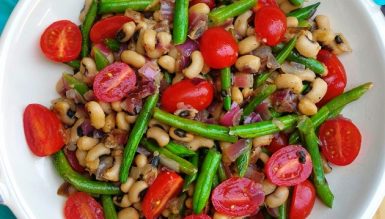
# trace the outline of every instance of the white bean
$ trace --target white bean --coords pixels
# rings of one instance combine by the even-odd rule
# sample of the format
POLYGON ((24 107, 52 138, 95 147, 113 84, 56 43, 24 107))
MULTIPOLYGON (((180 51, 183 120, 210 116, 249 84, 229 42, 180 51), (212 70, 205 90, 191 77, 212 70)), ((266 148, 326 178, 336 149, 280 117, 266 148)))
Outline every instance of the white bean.
POLYGON ((91 124, 91 125, 97 129, 100 129, 104 127, 105 123, 105 115, 103 110, 100 105, 96 102, 95 101, 91 101, 87 103, 86 102, 85 107, 90 116, 91 124))
POLYGON ((191 79, 197 77, 200 73, 202 70, 204 66, 204 62, 203 57, 200 51, 194 51, 191 55, 192 62, 191 63, 188 67, 183 70, 183 73, 186 77, 191 79))

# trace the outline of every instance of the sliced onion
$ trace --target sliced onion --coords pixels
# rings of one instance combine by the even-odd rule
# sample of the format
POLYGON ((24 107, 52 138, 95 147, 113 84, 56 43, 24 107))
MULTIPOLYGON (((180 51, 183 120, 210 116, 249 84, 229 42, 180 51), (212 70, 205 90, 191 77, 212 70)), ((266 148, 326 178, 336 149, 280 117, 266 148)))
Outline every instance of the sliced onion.
POLYGON ((262 183, 265 177, 264 173, 258 170, 257 166, 254 164, 250 164, 245 174, 245 177, 250 179, 256 182, 257 183, 262 183))
POLYGON ((281 65, 281 69, 284 73, 291 74, 297 74, 302 72, 305 71, 306 67, 303 65, 298 63, 292 62, 290 63, 286 62, 281 65))
POLYGON ((252 74, 242 73, 236 73, 233 78, 233 85, 240 88, 249 88, 253 87, 254 79, 252 74))
POLYGON ((279 211, 278 207, 276 208, 267 208, 267 210, 268 214, 275 218, 277 218, 279 215, 279 211))
POLYGON ((230 110, 223 115, 221 117, 219 121, 220 124, 226 126, 232 126, 239 125, 240 120, 242 115, 243 109, 240 108, 238 104, 234 102, 232 105, 230 110))
POLYGON ((280 66, 279 64, 272 53, 272 51, 270 47, 268 46, 260 46, 262 47, 258 47, 254 52, 253 50, 253 55, 255 55, 261 58, 261 69, 269 68, 271 70, 275 70, 279 68, 280 66))
POLYGON ((103 175, 105 171, 113 166, 113 158, 110 156, 103 156, 100 158, 100 162, 98 167, 95 173, 95 176, 97 180, 101 181, 105 181, 105 178, 104 180, 103 175))
POLYGON ((222 148, 223 156, 225 156, 229 161, 234 162, 247 148, 248 141, 251 141, 248 139, 240 139, 235 143, 225 148, 222 148))
POLYGON ((160 159, 160 163, 168 168, 177 172, 180 172, 180 166, 178 162, 177 164, 177 162, 173 160, 168 158, 165 156, 161 154, 159 155, 160 159))
POLYGON ((267 102, 263 102, 257 106, 255 112, 260 115, 263 120, 270 120, 271 118, 271 113, 269 109, 269 104, 267 102))
POLYGON ((176 71, 178 72, 185 68, 189 65, 191 61, 190 57, 193 51, 198 50, 199 46, 197 42, 193 40, 189 39, 187 39, 185 43, 180 45, 178 45, 175 47, 177 51, 176 66, 176 71))
POLYGON ((161 71, 159 67, 156 63, 152 61, 147 61, 149 62, 146 62, 144 66, 143 66, 139 69, 138 70, 139 75, 145 78, 146 80, 157 81, 160 83, 161 75, 160 73, 161 71))
POLYGON ((85 136, 89 136, 92 132, 93 134, 94 128, 91 124, 90 120, 89 119, 85 119, 83 123, 81 124, 82 134, 85 136))
POLYGON ((252 112, 249 116, 245 117, 244 122, 244 124, 249 124, 262 121, 262 119, 260 115, 254 112, 252 112))
POLYGON ((203 35, 204 31, 206 31, 208 28, 208 16, 207 14, 197 13, 190 13, 189 16, 189 35, 190 39, 196 40, 197 39, 203 35))
POLYGON ((282 89, 273 93, 270 97, 272 105, 277 112, 295 112, 297 108, 298 98, 297 94, 293 93, 290 89, 282 89))
POLYGON ((166 20, 170 22, 174 21, 173 20, 173 15, 175 3, 175 0, 160 0, 160 10, 161 20, 166 20))
POLYGON ((85 99, 83 97, 77 90, 73 89, 70 89, 66 91, 65 94, 68 99, 72 99, 76 104, 85 103, 85 99))

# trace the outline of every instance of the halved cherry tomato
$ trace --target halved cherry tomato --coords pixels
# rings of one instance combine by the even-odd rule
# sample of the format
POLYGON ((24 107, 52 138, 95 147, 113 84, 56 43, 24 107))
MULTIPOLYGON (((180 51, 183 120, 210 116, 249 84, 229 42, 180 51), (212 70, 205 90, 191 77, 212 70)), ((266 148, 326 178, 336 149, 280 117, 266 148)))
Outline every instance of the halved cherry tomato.
POLYGON ((254 21, 257 37, 261 38, 263 42, 270 46, 274 46, 281 42, 284 38, 285 33, 287 28, 286 16, 281 10, 281 9, 275 6, 267 6, 263 7, 256 12, 254 21))
POLYGON ((238 54, 238 46, 233 36, 222 27, 215 27, 209 29, 205 31, 200 40, 200 50, 204 59, 205 63, 212 68, 219 69, 228 67, 232 65, 236 62, 238 54))
POLYGON ((104 219, 104 215, 102 206, 93 198, 89 195, 87 193, 81 192, 77 192, 69 196, 65 204, 64 210, 64 214, 66 219, 104 219))
POLYGON ((209 6, 210 9, 213 9, 215 6, 215 1, 213 0, 192 0, 191 2, 190 0, 189 7, 190 7, 196 4, 200 3, 204 3, 209 6))
POLYGON ((132 21, 132 19, 126 16, 120 15, 115 15, 117 16, 108 17, 95 23, 91 29, 90 34, 90 38, 93 43, 100 43, 104 40, 108 38, 115 38, 116 35, 119 30, 120 29, 121 29, 124 24, 130 21, 132 21))
POLYGON ((323 98, 317 105, 321 106, 323 105, 335 97, 343 93, 347 83, 347 78, 345 70, 343 65, 340 61, 337 56, 330 52, 326 50, 320 50, 320 51, 317 56, 317 59, 326 65, 328 72, 327 76, 323 77, 328 86, 327 92, 326 94, 323 98))
POLYGON ((213 99, 214 92, 214 88, 212 84, 205 80, 197 78, 189 79, 183 80, 179 82, 168 87, 164 92, 161 98, 161 107, 165 110, 171 113, 176 112, 178 104, 190 105, 197 110, 200 111, 208 107, 211 103, 213 99))
POLYGON ((253 11, 255 12, 261 8, 263 7, 270 6, 278 7, 278 5, 276 1, 277 0, 258 0, 257 4, 254 6, 253 11))
POLYGON ((280 149, 288 145, 288 137, 285 133, 281 132, 277 134, 276 134, 272 140, 269 146, 267 147, 270 152, 273 153, 274 153, 280 149))
POLYGON ((307 180, 305 180, 305 181, 295 186, 293 190, 291 204, 289 214, 289 219, 304 219, 309 216, 314 205, 316 196, 315 188, 311 182, 307 180))
POLYGON ((41 157, 51 155, 55 153, 61 149, 64 145, 63 134, 63 128, 61 123, 56 114, 51 111, 47 108, 39 104, 29 104, 26 108, 23 115, 23 121, 24 131, 27 143, 31 151, 36 155, 41 157))
POLYGON ((259 207, 264 201, 264 195, 261 184, 259 184, 247 178, 233 177, 224 181, 215 188, 212 193, 211 200, 214 207, 217 212, 234 217, 239 216, 247 216, 257 214, 259 207))
POLYGON ((103 69, 97 74, 93 83, 93 87, 95 96, 100 100, 106 102, 112 102, 121 100, 124 97, 132 90, 135 88, 136 81, 136 77, 135 73, 127 64, 120 62, 116 62, 103 69))
POLYGON ((81 49, 82 40, 82 36, 80 31, 77 25, 70 21, 66 20, 61 20, 53 23, 45 29, 40 39, 40 46, 45 56, 49 59, 53 61, 60 62, 67 62, 71 61, 75 59, 79 56, 81 49))
POLYGON ((154 219, 158 217, 165 208, 168 201, 173 197, 178 194, 181 189, 183 185, 183 178, 174 172, 166 171, 162 171, 157 177, 153 183, 149 188, 146 193, 142 203, 142 207, 143 213, 146 219, 154 219))
POLYGON ((307 179, 310 175, 312 171, 312 162, 309 154, 306 149, 301 146, 297 145, 289 145, 277 151, 272 155, 268 161, 265 166, 265 172, 269 180, 274 184, 281 186, 292 186, 300 183, 307 179))
POLYGON ((211 219, 211 217, 205 214, 201 214, 199 215, 190 215, 185 217, 184 219, 211 219))
POLYGON ((359 153, 361 145, 361 135, 359 130, 350 120, 343 118, 337 118, 328 120, 321 125, 319 131, 319 139, 321 143, 321 149, 322 153, 330 162, 334 164, 343 166, 347 165, 351 163, 355 160, 359 153))

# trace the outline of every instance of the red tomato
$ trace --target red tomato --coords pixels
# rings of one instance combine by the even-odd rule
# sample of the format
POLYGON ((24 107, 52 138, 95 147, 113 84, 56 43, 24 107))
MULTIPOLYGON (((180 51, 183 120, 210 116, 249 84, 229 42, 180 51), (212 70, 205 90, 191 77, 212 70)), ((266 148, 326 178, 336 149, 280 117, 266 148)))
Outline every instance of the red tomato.
POLYGON ((210 9, 213 9, 215 6, 215 1, 213 0, 192 0, 191 2, 190 0, 189 7, 190 7, 196 4, 200 3, 204 3, 209 6, 210 9))
POLYGON ((316 196, 315 188, 311 182, 307 180, 305 180, 305 181, 295 186, 293 190, 291 203, 289 215, 289 219, 304 219, 309 216, 314 205, 316 196))
POLYGON ((62 125, 56 114, 51 111, 45 107, 39 104, 29 104, 26 108, 23 115, 23 121, 24 131, 27 143, 31 151, 36 155, 41 157, 51 155, 55 153, 61 149, 64 145, 63 134, 64 133, 62 125))
POLYGON ((240 216, 247 216, 252 215, 257 213, 259 209, 259 206, 263 203, 264 199, 264 195, 261 184, 256 183, 248 178, 243 178, 233 177, 224 181, 215 188, 212 193, 211 200, 214 207, 217 212, 227 215, 235 217, 240 216))
POLYGON ((258 0, 258 1, 254 8, 253 9, 254 13, 255 12, 261 8, 263 7, 270 6, 278 7, 278 5, 276 1, 277 0, 258 0))
POLYGON ((115 15, 117 16, 108 17, 95 23, 91 29, 90 34, 90 38, 93 43, 102 43, 104 39, 111 38, 115 38, 117 32, 121 29, 124 24, 132 20, 132 19, 123 15, 115 15))
POLYGON ((277 134, 276 134, 272 140, 272 141, 268 147, 268 150, 272 153, 274 153, 280 149, 288 145, 288 137, 285 133, 281 132, 277 134))
POLYGON ((332 163, 338 165, 344 166, 349 164, 353 162, 357 156, 360 150, 361 144, 361 135, 359 130, 350 120, 343 118, 338 118, 334 119, 328 120, 322 124, 319 130, 319 139, 321 143, 321 150, 326 159, 332 163))
POLYGON ((94 93, 97 99, 101 100, 105 102, 112 102, 121 100, 124 97, 132 90, 135 88, 136 81, 136 77, 135 73, 127 64, 120 62, 115 62, 100 71, 95 77, 93 84, 94 93))
POLYGON ((267 6, 258 10, 255 14, 255 19, 254 21, 257 37, 261 38, 263 42, 270 46, 274 46, 281 42, 284 38, 285 33, 287 28, 286 16, 278 7, 274 6, 267 6))
POLYGON ((212 68, 216 69, 220 69, 225 68, 231 66, 236 62, 238 54, 238 46, 234 38, 231 33, 227 32, 224 28, 220 27, 215 27, 209 29, 205 31, 200 40, 200 50, 204 59, 205 63, 212 68))
POLYGON ((265 166, 265 172, 269 180, 274 184, 281 186, 292 186, 300 183, 307 179, 310 175, 312 171, 312 162, 309 154, 306 149, 301 146, 297 145, 289 145, 277 151, 272 155, 268 161, 265 166))
POLYGON ((181 189, 183 185, 183 178, 174 172, 166 171, 162 171, 157 177, 153 183, 148 189, 146 193, 142 203, 142 207, 143 213, 146 219, 154 219, 158 217, 165 208, 168 201, 173 197, 178 194, 181 189))
POLYGON ((184 219, 211 219, 211 217, 205 214, 201 214, 199 215, 190 215, 185 217, 184 219))
POLYGON ((104 219, 104 215, 102 206, 93 198, 89 195, 87 193, 81 192, 77 192, 69 196, 65 204, 64 210, 64 214, 66 219, 104 219))
POLYGON ((189 79, 183 80, 166 88, 161 98, 161 105, 163 109, 171 113, 176 112, 178 103, 182 103, 185 105, 189 105, 193 107, 197 110, 200 111, 208 107, 211 103, 213 99, 214 92, 214 88, 212 84, 205 80, 197 78, 189 79))
POLYGON ((80 31, 77 25, 70 21, 66 20, 63 20, 52 23, 48 28, 47 26, 40 39, 40 45, 41 49, 46 57, 52 61, 61 62, 67 62, 71 61, 75 59, 79 56, 81 49, 82 40, 82 36, 80 31))
POLYGON ((327 93, 326 94, 323 98, 317 105, 321 106, 323 105, 335 97, 343 93, 347 83, 347 79, 345 70, 343 65, 340 61, 337 56, 330 52, 326 50, 320 50, 320 51, 317 56, 317 59, 325 64, 328 70, 328 72, 327 76, 323 77, 323 78, 328 85, 327 93))

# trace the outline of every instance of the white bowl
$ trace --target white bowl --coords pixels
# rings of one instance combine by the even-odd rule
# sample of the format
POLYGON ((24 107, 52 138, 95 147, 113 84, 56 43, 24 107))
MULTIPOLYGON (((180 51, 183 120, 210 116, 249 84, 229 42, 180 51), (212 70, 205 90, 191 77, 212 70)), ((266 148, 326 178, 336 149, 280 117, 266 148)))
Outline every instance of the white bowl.
MULTIPOLYGON (((66 66, 49 62, 44 57, 39 48, 39 39, 42 32, 50 23, 62 19, 67 19, 78 22, 78 16, 83 4, 83 0, 47 0, 31 1, 24 0, 18 4, 2 36, 0 50, 0 193, 6 203, 14 212, 18 218, 49 219, 62 217, 64 198, 55 194, 62 180, 54 171, 50 158, 38 158, 29 151, 25 141, 22 125, 22 113, 26 105, 30 103, 40 103, 49 106, 50 100, 56 97, 55 84, 63 71, 69 70, 66 66)), ((370 0, 323 0, 318 12, 329 16, 334 30, 343 33, 349 40, 354 51, 350 54, 344 55, 342 59, 348 74, 348 89, 370 80, 375 83, 374 89, 367 94, 360 100, 348 106, 342 113, 347 117, 352 119, 358 126, 362 132, 363 142, 361 151, 357 159, 352 165, 345 167, 336 167, 331 174, 326 176, 335 195, 335 204, 332 210, 317 201, 310 218, 327 218, 332 219, 351 218, 371 218, 383 197, 385 190, 385 158, 384 118, 385 106, 384 99, 385 69, 385 24, 383 16, 378 7, 370 0)))

